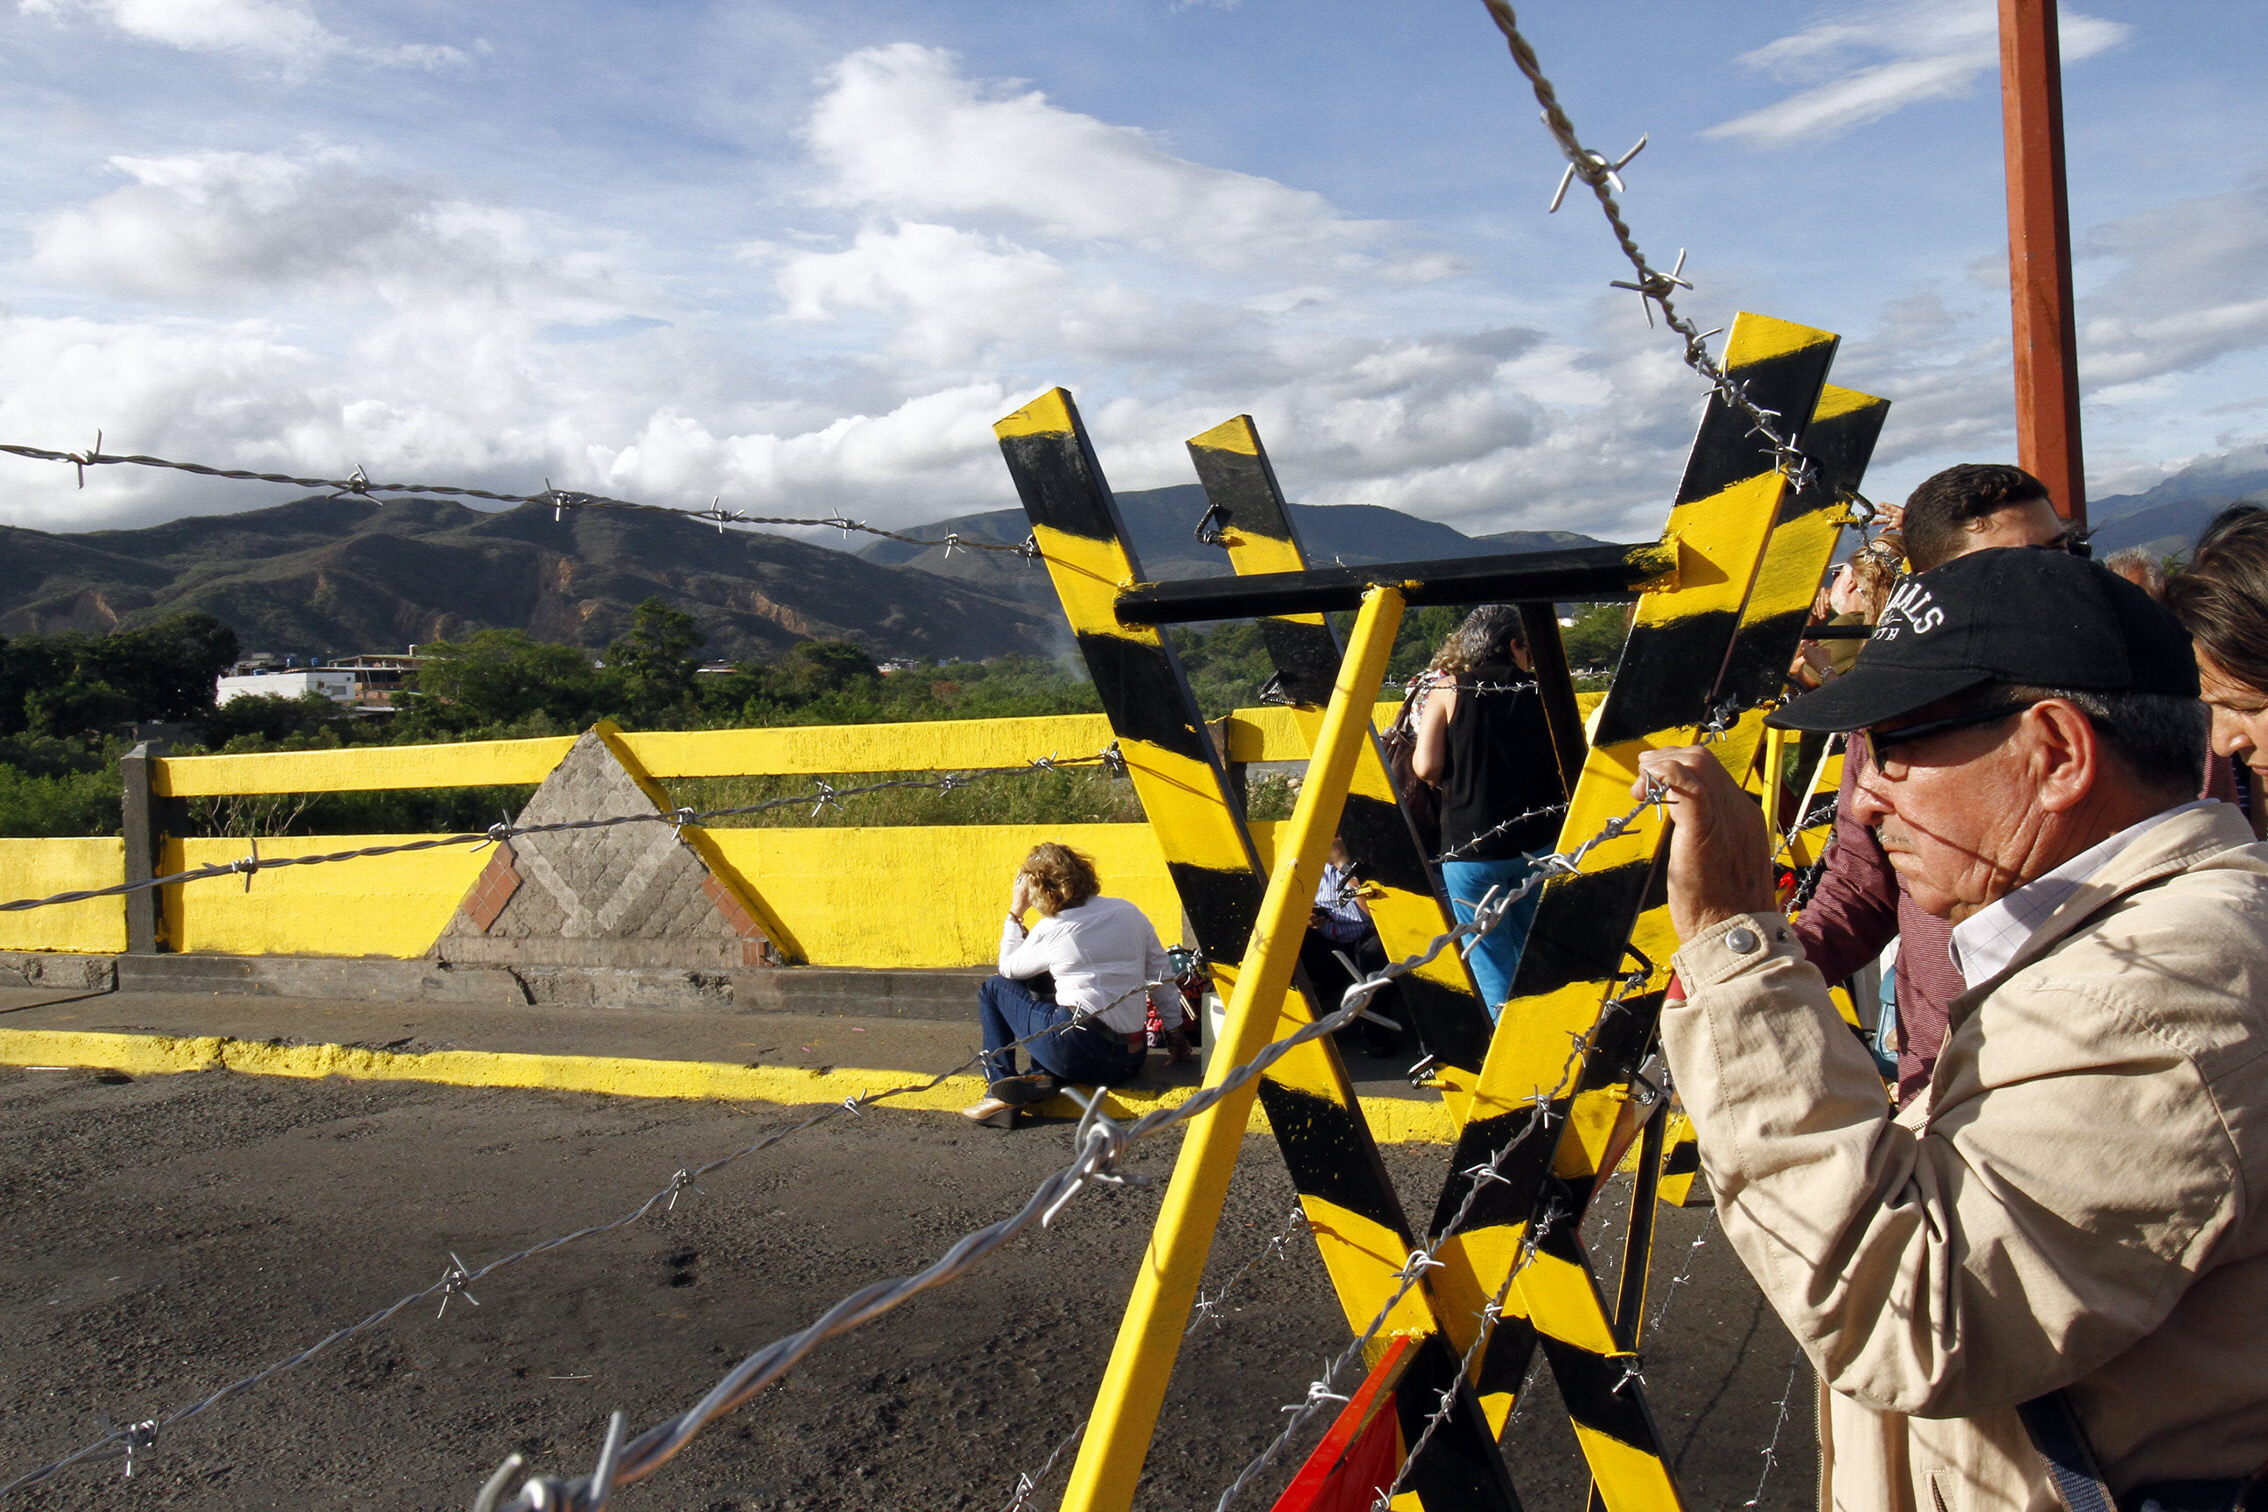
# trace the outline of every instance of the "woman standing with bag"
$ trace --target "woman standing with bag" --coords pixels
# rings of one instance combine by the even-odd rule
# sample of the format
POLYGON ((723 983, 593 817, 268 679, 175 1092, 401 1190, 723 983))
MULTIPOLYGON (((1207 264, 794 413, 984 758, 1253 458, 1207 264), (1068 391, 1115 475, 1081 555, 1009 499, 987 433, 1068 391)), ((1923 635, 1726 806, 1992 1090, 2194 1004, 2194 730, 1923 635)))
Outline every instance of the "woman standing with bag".
MULTIPOLYGON (((1432 666, 1438 676, 1419 719, 1413 767, 1417 775, 1441 791, 1442 878, 1458 921, 1467 921, 1492 887, 1516 887, 1533 872, 1535 857, 1548 852, 1557 834, 1562 793, 1544 712, 1532 678, 1519 611, 1508 604, 1477 607, 1445 641, 1432 666)), ((1532 891, 1477 944, 1467 959, 1493 1019, 1508 996, 1541 890, 1532 891)))

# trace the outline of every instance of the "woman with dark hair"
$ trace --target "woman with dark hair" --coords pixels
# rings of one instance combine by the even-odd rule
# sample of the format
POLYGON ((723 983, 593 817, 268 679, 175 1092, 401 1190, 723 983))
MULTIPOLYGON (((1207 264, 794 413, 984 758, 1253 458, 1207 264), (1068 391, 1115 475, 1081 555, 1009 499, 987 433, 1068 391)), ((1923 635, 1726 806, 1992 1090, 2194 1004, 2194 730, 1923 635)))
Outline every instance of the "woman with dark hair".
POLYGON ((2220 513, 2202 534, 2187 566, 2166 580, 2163 600, 2193 637, 2202 699, 2212 711, 2212 752, 2242 762, 2250 771, 2254 828, 2262 826, 2260 795, 2268 791, 2268 509, 2239 504, 2220 513))
POLYGON ((1121 1084, 1139 1072, 1147 1052, 1148 983, 1168 982, 1174 974, 1155 930, 1133 903, 1099 896, 1099 879, 1089 858, 1059 843, 1044 842, 1029 852, 1015 879, 999 951, 999 973, 982 984, 978 997, 988 1096, 962 1112, 974 1122, 1008 1126, 1018 1106, 1045 1100, 1067 1082, 1099 1086, 1121 1084), (1019 1076, 1014 1046, 1021 1040, 1038 1070, 1019 1076), (1024 918, 1032 910, 1042 917, 1027 931, 1024 918))
MULTIPOLYGON (((1535 857, 1548 851, 1558 832, 1562 791, 1543 710, 1532 679, 1519 611, 1508 604, 1476 607, 1445 640, 1433 659, 1431 684, 1419 720, 1412 765, 1417 775, 1441 790, 1442 879, 1458 921, 1468 921, 1491 887, 1516 887, 1532 873, 1535 857)), ((1539 898, 1533 891, 1479 941, 1466 959, 1493 1018, 1508 996, 1539 898)))

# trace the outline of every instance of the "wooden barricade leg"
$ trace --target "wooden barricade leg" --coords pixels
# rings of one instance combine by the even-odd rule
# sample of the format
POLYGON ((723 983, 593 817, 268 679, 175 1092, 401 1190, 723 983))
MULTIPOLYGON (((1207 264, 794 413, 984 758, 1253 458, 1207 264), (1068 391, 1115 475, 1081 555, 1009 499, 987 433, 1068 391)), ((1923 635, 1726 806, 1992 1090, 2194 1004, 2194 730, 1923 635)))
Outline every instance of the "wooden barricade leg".
MULTIPOLYGON (((1214 512, 1237 574, 1304 568, 1295 533, 1249 419, 1238 417, 1190 442, 1214 512)), ((1644 1273, 1651 1243, 1651 1191, 1660 1171, 1661 1119, 1653 1118, 1644 1130, 1647 1203, 1633 1214, 1633 1230, 1626 1249, 1617 1315, 1609 1320, 1588 1274, 1588 1265, 1572 1223, 1544 1251, 1584 1272, 1582 1285, 1562 1285, 1548 1293, 1561 1316, 1549 1320, 1561 1341, 1572 1335, 1610 1342, 1607 1352, 1635 1350, 1635 1330, 1644 1302, 1644 1273)), ((1320 617, 1281 617, 1263 622, 1263 637, 1277 663, 1280 683, 1295 695, 1303 684, 1302 665, 1320 660, 1332 638, 1320 617)), ((1612 1413, 1600 1412, 1596 1391, 1589 1395, 1591 1416, 1645 1419, 1642 1387, 1627 1368, 1609 1391, 1620 1399, 1612 1413)), ((1599 1435, 1582 1435, 1586 1411, 1579 1407, 1575 1418, 1586 1452, 1628 1469, 1628 1443, 1609 1448, 1599 1435)), ((1524 1360, 1533 1342, 1533 1330, 1510 1325, 1496 1351, 1524 1360)), ((1633 1479, 1669 1486, 1669 1471, 1657 1462, 1639 1470, 1633 1479)), ((1585 1376, 1585 1381, 1563 1381, 1563 1394, 1576 1399, 1570 1387, 1599 1386, 1580 1355, 1571 1367, 1585 1376)), ((1543 619, 1551 631, 1551 643, 1544 650, 1556 654, 1558 623, 1549 617, 1549 605, 1540 605, 1540 611, 1525 615, 1531 623, 1543 619)), ((1638 1056, 1628 1056, 1616 1084, 1625 1084, 1638 1056)), ((1554 734, 1572 731, 1572 720, 1564 713, 1554 734)), ((1789 499, 1811 500, 1814 492, 1789 490, 1789 499)), ((1603 1056, 1599 1070, 1615 1070, 1615 1056, 1603 1056)), ((1810 583, 1817 584, 1824 558, 1810 570, 1810 583)), ((1565 664, 1554 659, 1560 685, 1565 685, 1565 664)), ((1766 578, 1772 560, 1768 555, 1755 577, 1766 578)), ((1556 750, 1539 750, 1538 759, 1560 759, 1556 750)), ((1831 534, 1825 548, 1834 549, 1831 534)), ((1735 634, 1735 649, 1743 639, 1735 634)))
MULTIPOLYGON (((1454 921, 1435 886, 1426 857, 1400 803, 1374 739, 1365 739, 1359 753, 1341 834, 1373 891, 1367 903, 1389 958, 1418 954, 1454 921)), ((1302 570, 1309 565, 1263 447, 1249 416, 1237 416, 1187 443, 1233 569, 1238 575, 1302 570)), ((1400 982, 1401 1004, 1453 1116, 1462 1116, 1477 1080, 1493 1026, 1461 954, 1445 952, 1400 982)), ((1341 657, 1337 639, 1321 614, 1264 617, 1257 622, 1279 686, 1312 728, 1341 657)))
MULTIPOLYGON (((995 427, 1036 538, 1198 938, 1224 992, 1236 1002, 1249 948, 1263 947, 1261 871, 1177 661, 1157 630, 1118 623, 1115 596, 1138 576, 1116 510, 1068 394, 1058 388, 995 427)), ((1314 1042, 1275 1064, 1258 1091, 1350 1325, 1365 1328, 1394 1293, 1414 1240, 1337 1056, 1327 1042, 1314 1042)), ((1193 1175, 1177 1167, 1172 1223, 1162 1214, 1064 1500, 1066 1512, 1119 1512, 1130 1505, 1225 1190, 1228 1165, 1199 1143, 1207 1121, 1199 1119, 1184 1147, 1193 1175)), ((1351 664, 1333 698, 1347 708, 1332 737, 1345 747, 1337 776, 1301 793, 1318 848, 1311 867, 1300 867, 1289 836, 1272 887, 1303 925, 1344 792, 1356 737, 1364 733, 1393 633, 1389 622, 1367 673, 1351 664)), ((1222 1068, 1275 1037, 1311 1018, 1289 961, 1263 949, 1251 964, 1281 975, 1245 990, 1247 1023, 1226 1040, 1214 1064, 1222 1068)), ((1473 1478, 1464 1486, 1423 1492, 1429 1506, 1517 1507, 1499 1457, 1463 1463, 1473 1478)), ((1419 1286, 1396 1303, 1386 1331, 1424 1335, 1426 1355, 1447 1359, 1427 1289, 1419 1286)), ((1208 1117, 1232 1163, 1243 1121, 1226 1106, 1208 1117)), ((1397 595, 1368 602, 1370 623, 1398 621, 1397 595)), ((1296 949, 1297 928, 1275 937, 1280 947, 1296 949)))
MULTIPOLYGON (((1735 778, 1747 778, 1765 736, 1764 716, 1781 696, 1820 582, 1830 564, 1848 517, 1847 501, 1861 483, 1887 416, 1889 401, 1829 384, 1823 390, 1801 443, 1815 470, 1803 487, 1788 489, 1741 618, 1712 709, 1733 716, 1713 747, 1735 778)), ((1682 1206, 1699 1166, 1689 1127, 1681 1118, 1669 1156, 1678 1173, 1663 1180, 1661 1199, 1682 1206)), ((1767 774, 1763 792, 1775 793, 1776 775, 1767 774)))
MULTIPOLYGON (((1618 838, 1595 848, 1584 873, 1548 885, 1451 1168, 1463 1174, 1501 1144, 1540 1098, 1568 1123, 1556 1163, 1547 1143, 1522 1153, 1476 1198, 1476 1220, 1450 1242, 1470 1259, 1470 1271, 1443 1278, 1444 1313, 1454 1321, 1471 1312, 1518 1267, 1531 1228, 1541 1235, 1515 1294, 1550 1363, 1607 1506, 1617 1511, 1682 1505, 1636 1379, 1636 1358, 1620 1346, 1581 1251, 1574 1221, 1541 1224, 1544 1213, 1578 1217, 1582 1193, 1553 1180, 1555 1164, 1569 1177, 1587 1176, 1619 1121, 1627 1080, 1650 1036, 1671 939, 1643 927, 1662 826, 1648 813, 1618 838), (1608 1001, 1630 970, 1630 945, 1645 953, 1645 995, 1608 1001), (1488 1291, 1459 1298, 1449 1288, 1469 1273, 1488 1291)), ((1644 597, 1561 834, 1576 844, 1628 809, 1640 750, 1691 742, 1705 721, 1785 491, 1785 480, 1742 409, 1718 395, 1711 400, 1668 523, 1682 563, 1676 590, 1644 597)), ((1837 340, 1830 333, 1745 314, 1735 323, 1726 352, 1726 369, 1757 403, 1784 415, 1809 415, 1816 405, 1837 340)), ((1500 1329, 1505 1345, 1487 1352, 1480 1384, 1500 1423, 1524 1374, 1529 1334, 1500 1329)), ((1470 1179, 1452 1175, 1435 1214, 1437 1230, 1465 1199, 1470 1179)))
MULTIPOLYGON (((1819 469, 1804 489, 1785 489, 1725 657, 1724 672, 1705 707, 1719 729, 1713 747, 1733 771, 1744 775, 1753 766, 1763 710, 1777 696, 1814 594, 1844 519, 1843 499, 1855 488, 1879 429, 1885 405, 1868 397, 1830 388, 1822 393, 1803 443, 1819 469)), ((1587 1198, 1587 1182, 1604 1173, 1612 1135, 1600 1136, 1612 1100, 1628 1097, 1628 1079, 1648 1050, 1662 973, 1675 940, 1651 884, 1632 932, 1650 967, 1647 995, 1627 1003, 1643 1032, 1590 1036, 1596 1043, 1583 1085, 1599 1098, 1587 1119, 1579 1097, 1570 1131, 1558 1152, 1557 1175, 1571 1184, 1550 1197, 1573 1204, 1587 1198)), ((1640 1182, 1658 1185, 1661 1201, 1682 1201, 1698 1167, 1689 1124, 1656 1111, 1649 1126, 1640 1182)), ((1627 1255, 1612 1334, 1621 1349, 1634 1352, 1640 1342, 1645 1292, 1641 1253, 1627 1255)), ((1570 1371, 1596 1379, 1597 1364, 1539 1314, 1533 1317, 1565 1396, 1570 1371)), ((1600 1464, 1602 1457, 1644 1471, 1643 1459, 1614 1450, 1593 1457, 1598 1502, 1612 1507, 1618 1498, 1613 1478, 1600 1464)), ((1652 1203, 1633 1211, 1629 1250, 1650 1250, 1653 1216, 1652 1203)), ((1526 1362, 1509 1358, 1491 1362, 1515 1388, 1526 1362)), ((1618 1438, 1601 1422, 1586 1439, 1618 1438)), ((1606 740, 1612 710, 1602 714, 1601 739, 1606 740)), ((1626 776, 1612 795, 1618 801, 1628 792, 1626 776)), ((1621 1368, 1625 1377, 1637 1369, 1634 1359, 1621 1368)))

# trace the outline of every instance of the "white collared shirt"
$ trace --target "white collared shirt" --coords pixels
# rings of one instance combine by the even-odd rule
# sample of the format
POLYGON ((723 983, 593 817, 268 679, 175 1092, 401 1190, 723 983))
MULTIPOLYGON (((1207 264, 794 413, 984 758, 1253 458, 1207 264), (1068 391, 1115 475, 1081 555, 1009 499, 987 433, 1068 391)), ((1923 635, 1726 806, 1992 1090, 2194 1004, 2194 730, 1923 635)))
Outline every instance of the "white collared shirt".
POLYGON ((1054 978, 1056 1002, 1067 1008, 1094 1013, 1109 1030, 1136 1033, 1145 1027, 1149 995, 1140 990, 1146 981, 1167 981, 1173 970, 1153 926, 1135 905, 1123 899, 1097 896, 1040 920, 1029 932, 1015 915, 1006 920, 1000 947, 999 972, 1018 981, 1046 972, 1054 978))
POLYGON ((1954 927, 1949 945, 1953 963, 1971 989, 1999 974, 2065 901, 2149 829, 2175 816, 2204 807, 2217 800, 2200 799, 2169 808, 2125 828, 2075 856, 2048 873, 2015 890, 1954 927))

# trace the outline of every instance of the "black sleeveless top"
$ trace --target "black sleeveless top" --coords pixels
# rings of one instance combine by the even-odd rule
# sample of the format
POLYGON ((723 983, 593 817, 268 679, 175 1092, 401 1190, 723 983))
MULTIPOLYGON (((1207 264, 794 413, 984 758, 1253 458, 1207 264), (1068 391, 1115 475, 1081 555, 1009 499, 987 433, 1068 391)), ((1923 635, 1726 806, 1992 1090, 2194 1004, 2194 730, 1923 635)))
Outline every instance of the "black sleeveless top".
POLYGON ((1444 851, 1457 861, 1507 860, 1549 849, 1558 835, 1560 815, 1533 817, 1476 843, 1476 839, 1514 816, 1560 803, 1564 797, 1542 704, 1532 688, 1516 692, 1486 691, 1530 682, 1530 677, 1510 661, 1482 663, 1457 679, 1458 701, 1446 729, 1447 772, 1441 787, 1441 835, 1444 851))

